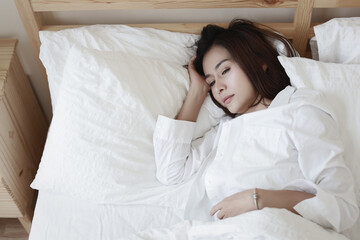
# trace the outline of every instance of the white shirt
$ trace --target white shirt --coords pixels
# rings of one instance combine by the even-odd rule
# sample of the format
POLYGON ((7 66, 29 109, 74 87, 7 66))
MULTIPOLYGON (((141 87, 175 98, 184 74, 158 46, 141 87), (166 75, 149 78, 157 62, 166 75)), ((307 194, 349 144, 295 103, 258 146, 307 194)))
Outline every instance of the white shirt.
POLYGON ((209 213, 212 206, 232 194, 256 187, 269 190, 279 190, 283 189, 304 191, 317 196, 302 201, 293 208, 302 216, 325 227, 331 228, 337 231, 342 231, 351 227, 357 219, 359 212, 354 192, 351 173, 344 163, 342 155, 343 149, 336 124, 321 100, 321 96, 315 91, 304 89, 295 90, 295 88, 288 86, 275 97, 268 109, 242 115, 233 119, 226 118, 200 138, 192 140, 195 129, 195 123, 167 118, 163 116, 159 116, 154 136, 155 157, 157 168, 157 177, 163 184, 174 184, 186 181, 196 174, 185 212, 186 217, 192 219, 210 219, 209 213))

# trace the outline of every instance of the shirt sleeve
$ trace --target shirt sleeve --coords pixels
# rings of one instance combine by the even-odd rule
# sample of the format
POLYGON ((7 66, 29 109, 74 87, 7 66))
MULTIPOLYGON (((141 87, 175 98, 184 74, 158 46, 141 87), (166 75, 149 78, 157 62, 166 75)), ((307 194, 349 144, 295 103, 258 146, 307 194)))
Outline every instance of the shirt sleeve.
POLYGON ((203 136, 193 140, 193 136, 195 131, 196 123, 192 122, 172 119, 160 115, 157 121, 153 137, 156 167, 157 169, 156 176, 159 181, 167 185, 180 183, 187 180, 197 172, 206 156, 211 152, 216 135, 217 126, 210 130, 203 136))
POLYGON ((343 161, 343 149, 336 123, 330 115, 320 109, 313 106, 308 105, 300 108, 295 115, 293 136, 295 147, 298 151, 298 159, 300 167, 305 179, 300 179, 292 182, 287 185, 286 189, 299 190, 314 194, 315 197, 301 201, 293 208, 302 216, 327 228, 331 228, 339 232, 343 231, 351 227, 355 222, 359 214, 359 209, 356 202, 353 179, 350 171, 343 161))

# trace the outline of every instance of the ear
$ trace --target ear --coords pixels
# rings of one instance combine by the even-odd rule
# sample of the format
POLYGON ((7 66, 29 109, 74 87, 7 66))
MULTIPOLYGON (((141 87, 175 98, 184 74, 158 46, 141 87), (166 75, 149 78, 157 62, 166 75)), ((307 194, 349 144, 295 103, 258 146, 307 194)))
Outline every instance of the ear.
POLYGON ((264 71, 265 73, 268 68, 267 64, 263 64, 262 67, 262 68, 264 71))

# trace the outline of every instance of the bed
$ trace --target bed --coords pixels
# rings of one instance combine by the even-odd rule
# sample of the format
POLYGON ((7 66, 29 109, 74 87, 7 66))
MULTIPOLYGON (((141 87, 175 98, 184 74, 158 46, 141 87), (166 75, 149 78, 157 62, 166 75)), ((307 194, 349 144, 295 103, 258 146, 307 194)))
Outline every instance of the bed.
MULTIPOLYGON (((30 240, 57 239, 334 239, 358 238, 360 226, 359 219, 353 228, 341 234, 320 227, 284 210, 267 209, 260 214, 256 213, 249 214, 241 219, 217 222, 185 221, 183 216, 185 204, 192 180, 177 186, 163 186, 156 180, 152 136, 158 114, 174 117, 180 108, 189 86, 187 71, 183 67, 194 53, 192 46, 205 23, 157 23, 114 25, 43 25, 42 17, 43 12, 127 9, 199 9, 234 8, 294 8, 293 23, 265 23, 271 28, 283 34, 291 40, 302 58, 290 59, 282 58, 281 62, 295 86, 315 88, 331 96, 330 104, 334 107, 346 148, 345 156, 354 176, 358 205, 360 198, 360 162, 356 158, 360 153, 356 148, 360 142, 360 121, 358 92, 360 88, 360 50, 356 42, 360 41, 359 18, 349 18, 321 23, 311 22, 313 8, 360 8, 360 1, 293 0, 274 1, 99 1, 15 0, 16 4, 45 77, 48 81, 53 111, 53 117, 37 175, 31 187, 39 190, 30 236, 30 240), (310 52, 309 39, 316 35, 316 41, 310 52), (327 80, 334 82, 341 78, 342 84, 327 84, 327 80), (316 54, 320 61, 309 59, 316 54), (346 36, 339 39, 335 36, 346 36)), ((219 122, 223 115, 207 98, 200 112, 194 138, 200 137, 219 122)), ((223 26, 227 23, 216 23, 223 26)))

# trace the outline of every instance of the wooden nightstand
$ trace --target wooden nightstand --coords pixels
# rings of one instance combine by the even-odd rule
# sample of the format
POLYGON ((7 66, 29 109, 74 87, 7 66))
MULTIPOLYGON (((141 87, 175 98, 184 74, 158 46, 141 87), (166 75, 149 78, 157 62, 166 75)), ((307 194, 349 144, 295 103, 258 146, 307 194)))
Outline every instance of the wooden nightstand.
POLYGON ((36 197, 36 191, 30 188, 30 184, 34 178, 40 161, 48 129, 48 123, 37 101, 27 76, 26 76, 15 51, 17 40, 13 39, 0 39, 0 218, 18 218, 28 233, 30 231, 36 197))

